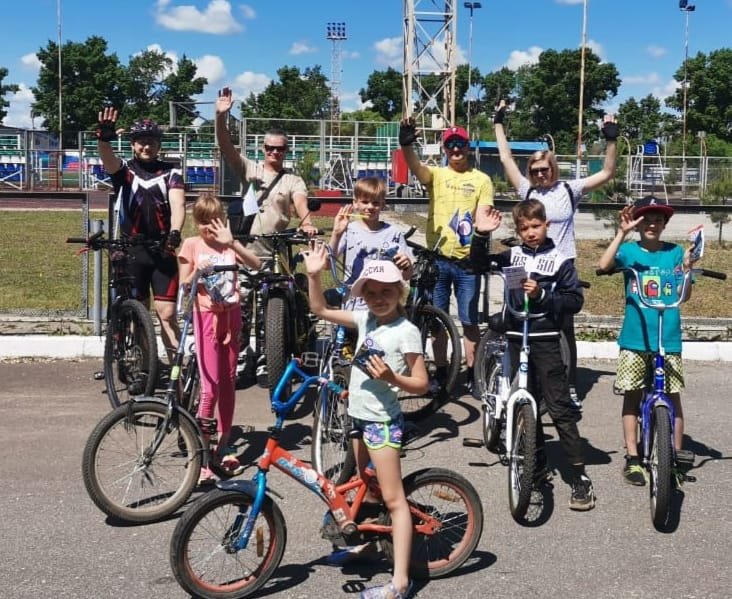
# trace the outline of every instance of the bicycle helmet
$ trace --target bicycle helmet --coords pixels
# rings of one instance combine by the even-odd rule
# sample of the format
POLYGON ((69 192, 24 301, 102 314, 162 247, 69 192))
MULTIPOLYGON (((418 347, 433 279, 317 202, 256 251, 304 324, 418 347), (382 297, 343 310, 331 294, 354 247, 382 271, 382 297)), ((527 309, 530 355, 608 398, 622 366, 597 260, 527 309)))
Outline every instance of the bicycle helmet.
POLYGON ((151 137, 160 140, 163 133, 159 126, 153 121, 149 119, 145 119, 136 122, 131 126, 129 136, 132 141, 142 137, 151 137))

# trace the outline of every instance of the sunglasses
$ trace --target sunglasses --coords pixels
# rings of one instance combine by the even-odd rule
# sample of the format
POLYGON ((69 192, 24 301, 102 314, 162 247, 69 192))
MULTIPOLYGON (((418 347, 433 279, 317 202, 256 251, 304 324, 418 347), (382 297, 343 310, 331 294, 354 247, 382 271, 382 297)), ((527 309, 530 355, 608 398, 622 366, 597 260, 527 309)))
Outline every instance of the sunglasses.
POLYGON ((134 143, 136 143, 142 146, 151 145, 149 146, 154 145, 158 143, 159 139, 152 137, 139 137, 134 140, 134 143))
POLYGON ((453 139, 445 142, 444 147, 450 150, 455 149, 464 149, 467 145, 467 141, 460 139, 453 139))
POLYGON ((530 168, 530 174, 533 175, 543 174, 545 175, 550 172, 551 168, 549 167, 538 167, 534 168, 530 168))
POLYGON ((283 153, 287 151, 287 145, 279 146, 265 145, 264 146, 265 151, 271 153, 276 151, 279 152, 283 153))

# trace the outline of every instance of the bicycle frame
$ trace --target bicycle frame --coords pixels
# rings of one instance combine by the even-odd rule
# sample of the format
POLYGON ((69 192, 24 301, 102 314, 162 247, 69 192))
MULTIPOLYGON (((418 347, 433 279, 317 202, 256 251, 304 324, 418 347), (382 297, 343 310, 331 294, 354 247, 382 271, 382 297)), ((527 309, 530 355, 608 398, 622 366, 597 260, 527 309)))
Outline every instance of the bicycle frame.
MULTIPOLYGON (((327 386, 337 392, 347 394, 341 388, 319 375, 308 375, 299 368, 299 360, 294 359, 289 362, 284 375, 276 387, 272 396, 272 407, 276 415, 276 422, 270 433, 263 453, 257 463, 257 471, 252 480, 219 482, 216 487, 226 490, 235 490, 253 497, 252 507, 247 514, 238 514, 231 528, 233 535, 232 548, 238 551, 247 548, 256 521, 267 494, 267 476, 272 467, 286 474, 317 495, 329 508, 340 530, 346 537, 363 532, 386 534, 391 533, 391 526, 374 523, 355 524, 354 520, 368 490, 380 496, 375 473, 370 463, 365 470, 363 478, 355 478, 341 485, 337 485, 332 481, 279 445, 279 439, 287 414, 304 396, 312 385, 327 386), (283 403, 280 399, 286 388, 286 382, 296 376, 302 383, 289 399, 283 403), (355 496, 350 504, 347 498, 348 494, 355 491, 355 496)), ((430 534, 440 527, 439 521, 410 503, 410 512, 423 522, 414 528, 419 534, 430 534)))

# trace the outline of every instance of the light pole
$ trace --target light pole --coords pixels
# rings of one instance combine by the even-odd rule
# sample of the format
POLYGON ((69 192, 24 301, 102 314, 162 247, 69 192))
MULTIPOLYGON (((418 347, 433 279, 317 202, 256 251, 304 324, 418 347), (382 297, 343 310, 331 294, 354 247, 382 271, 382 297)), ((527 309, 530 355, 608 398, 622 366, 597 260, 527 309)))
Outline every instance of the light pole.
POLYGON ((578 125, 576 171, 575 177, 579 178, 581 165, 582 151, 583 117, 584 90, 585 72, 585 52, 587 41, 587 18, 588 0, 584 0, 583 5, 582 38, 581 36, 581 55, 580 78, 578 117, 578 125))
POLYGON ((688 47, 689 13, 695 11, 695 5, 688 4, 687 0, 679 0, 679 9, 685 13, 685 41, 684 46, 685 50, 684 61, 683 100, 682 133, 682 164, 681 199, 683 200, 685 196, 687 175, 686 172, 686 148, 687 126, 687 110, 688 104, 687 100, 688 88, 687 76, 688 54, 688 47))
POLYGON ((467 102, 467 130, 470 134, 471 103, 471 97, 472 93, 471 86, 472 56, 473 24, 473 16, 474 10, 481 8, 481 2, 464 2, 464 7, 470 11, 469 30, 469 46, 468 69, 468 79, 467 102))
POLYGON ((626 191, 629 196, 632 196, 632 192, 631 188, 632 184, 632 150, 631 143, 628 137, 624 135, 620 135, 619 138, 625 141, 628 151, 628 155, 626 167, 626 191))

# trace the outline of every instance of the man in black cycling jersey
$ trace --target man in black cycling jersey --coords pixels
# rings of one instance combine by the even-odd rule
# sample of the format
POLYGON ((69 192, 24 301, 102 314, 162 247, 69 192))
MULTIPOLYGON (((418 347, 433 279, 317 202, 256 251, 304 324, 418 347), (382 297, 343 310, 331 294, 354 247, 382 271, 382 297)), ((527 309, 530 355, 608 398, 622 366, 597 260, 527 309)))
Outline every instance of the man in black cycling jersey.
POLYGON ((178 284, 178 266, 175 251, 181 241, 181 231, 185 218, 185 192, 182 171, 170 163, 158 159, 161 146, 162 131, 155 122, 147 119, 134 123, 130 129, 129 136, 134 156, 131 160, 122 159, 115 154, 110 142, 116 138, 116 121, 119 113, 115 108, 105 107, 99 114, 99 122, 97 127, 98 149, 105 170, 111 177, 116 198, 115 212, 119 221, 110 225, 110 230, 123 237, 133 237, 162 242, 158 247, 133 246, 130 250, 129 270, 134 277, 136 299, 148 304, 152 286, 156 312, 160 322, 162 339, 170 358, 177 347, 179 332, 176 316, 176 303, 178 284))

